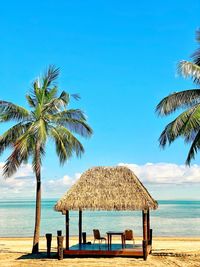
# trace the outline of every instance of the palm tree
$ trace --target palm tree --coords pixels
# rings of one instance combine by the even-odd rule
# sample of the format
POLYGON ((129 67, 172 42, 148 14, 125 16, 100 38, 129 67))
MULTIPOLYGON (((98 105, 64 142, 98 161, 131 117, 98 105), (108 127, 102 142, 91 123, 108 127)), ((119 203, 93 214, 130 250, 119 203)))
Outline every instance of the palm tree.
MULTIPOLYGON (((92 134, 92 130, 86 121, 86 118, 83 112, 79 109, 67 109, 71 96, 64 91, 58 96, 58 89, 55 82, 59 74, 59 69, 54 66, 50 66, 44 76, 34 82, 32 91, 25 96, 31 109, 30 111, 22 107, 6 101, 0 101, 0 122, 7 122, 12 120, 16 121, 16 124, 4 133, 0 138, 0 154, 2 154, 6 148, 11 148, 12 152, 6 161, 3 170, 4 177, 9 177, 15 173, 22 163, 27 163, 28 159, 31 158, 33 171, 35 173, 36 181, 36 200, 35 223, 32 253, 37 253, 39 249, 40 223, 41 213, 41 172, 42 158, 45 154, 45 149, 47 138, 51 138, 55 142, 56 152, 59 158, 60 163, 64 164, 75 152, 76 156, 81 156, 84 151, 83 145, 80 142, 75 135, 77 134, 83 137, 90 137, 92 134)), ((70 95, 75 98, 76 100, 80 97, 77 95, 70 95)))
MULTIPOLYGON (((173 93, 161 100, 161 101, 156 108, 156 112, 161 116, 166 116, 180 109, 185 110, 179 115, 171 122, 167 125, 161 134, 159 140, 160 145, 164 148, 166 144, 170 144, 175 141, 178 137, 182 137, 186 142, 191 144, 187 157, 186 162, 187 165, 190 165, 192 159, 194 159, 197 152, 200 148, 200 88, 194 88, 196 89, 191 89, 173 93)), ((193 53, 191 62, 187 61, 181 61, 178 65, 178 72, 184 77, 188 77, 192 78, 193 82, 196 86, 200 86, 200 48, 193 53)), ((200 30, 198 30, 196 37, 198 44, 200 44, 200 30)))

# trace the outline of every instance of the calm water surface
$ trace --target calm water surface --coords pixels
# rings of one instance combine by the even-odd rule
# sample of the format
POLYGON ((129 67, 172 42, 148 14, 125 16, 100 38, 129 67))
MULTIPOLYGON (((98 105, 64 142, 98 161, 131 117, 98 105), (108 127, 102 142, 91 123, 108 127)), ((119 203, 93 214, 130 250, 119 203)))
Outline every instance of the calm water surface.
MULTIPOLYGON (((159 209, 151 212, 151 226, 153 229, 154 236, 200 236, 200 201, 159 201, 159 209)), ((34 227, 35 205, 35 201, 0 201, 0 237, 13 236, 32 236, 34 227)), ((141 212, 130 211, 124 212, 117 212, 113 211, 109 212, 105 211, 83 211, 83 231, 86 231, 88 235, 92 233, 92 228, 98 228, 101 230, 102 234, 110 230, 123 230, 127 228, 133 229, 136 235, 142 235, 142 219, 141 212)), ((43 200, 42 205, 41 234, 44 235, 49 232, 56 236, 57 230, 64 230, 65 226, 65 217, 60 212, 56 212, 53 210, 56 200, 43 200)), ((70 235, 78 235, 78 212, 71 211, 70 214, 70 235)))

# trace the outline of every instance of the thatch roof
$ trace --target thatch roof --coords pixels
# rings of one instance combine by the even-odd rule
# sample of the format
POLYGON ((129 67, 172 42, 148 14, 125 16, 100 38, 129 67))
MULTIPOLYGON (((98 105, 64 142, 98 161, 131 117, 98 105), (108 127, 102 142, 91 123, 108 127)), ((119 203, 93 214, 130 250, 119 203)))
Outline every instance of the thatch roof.
POLYGON ((144 186, 139 180, 133 172, 127 167, 118 166, 116 167, 95 167, 88 170, 82 174, 80 178, 63 197, 59 200, 55 206, 55 210, 65 213, 66 210, 86 210, 84 209, 93 210, 139 210, 156 209, 158 206, 157 202, 153 199, 144 186))

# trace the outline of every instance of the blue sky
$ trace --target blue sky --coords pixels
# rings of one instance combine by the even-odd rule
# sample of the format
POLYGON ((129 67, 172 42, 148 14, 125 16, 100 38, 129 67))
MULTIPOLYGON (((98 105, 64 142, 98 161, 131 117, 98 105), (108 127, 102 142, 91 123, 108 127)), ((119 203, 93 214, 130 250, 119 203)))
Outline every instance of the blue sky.
MULTIPOLYGON (((162 119, 156 116, 154 110, 159 101, 165 96, 172 92, 194 87, 191 82, 176 75, 176 64, 183 59, 187 59, 197 47, 195 40, 195 32, 200 25, 197 14, 199 9, 199 1, 191 1, 189 6, 187 1, 168 1, 164 3, 160 1, 63 1, 40 1, 36 0, 31 2, 23 1, 8 1, 1 4, 0 30, 1 34, 0 51, 1 62, 0 67, 0 98, 26 106, 25 95, 31 87, 32 81, 45 71, 48 64, 54 64, 62 69, 59 81, 60 90, 65 90, 71 93, 79 93, 82 98, 78 103, 72 101, 71 106, 83 109, 88 116, 88 120, 94 131, 93 137, 89 140, 83 140, 86 152, 81 159, 72 158, 64 167, 60 167, 53 146, 48 147, 46 157, 43 164, 44 197, 57 197, 63 193, 63 180, 67 188, 68 183, 65 178, 70 177, 69 185, 74 181, 78 174, 93 166, 127 164, 140 169, 138 173, 149 189, 156 198, 198 198, 200 187, 195 165, 195 176, 191 178, 191 182, 184 182, 185 172, 181 173, 183 180, 179 181, 171 179, 174 175, 166 173, 169 177, 171 191, 167 190, 167 186, 159 178, 159 174, 174 164, 176 170, 182 170, 186 158, 188 147, 180 139, 164 151, 159 148, 158 138, 163 128, 173 117, 162 119), (146 163, 151 163, 159 173, 153 173, 154 177, 158 178, 153 185, 147 178, 146 163), (49 181, 55 184, 56 180, 61 182, 60 187, 55 187, 56 191, 47 190, 49 181), (160 169, 160 163, 164 169, 160 169)), ((22 183, 18 190, 1 179, 2 186, 0 190, 2 197, 18 196, 22 193, 27 197, 31 197, 34 192, 25 194, 27 182, 22 183)), ((22 177, 32 176, 28 166, 22 177)), ((8 154, 6 153, 0 157, 0 162, 4 162, 8 154)), ((0 133, 6 129, 7 125, 0 125, 0 133)), ((197 157, 193 164, 199 164, 200 156, 197 157)))

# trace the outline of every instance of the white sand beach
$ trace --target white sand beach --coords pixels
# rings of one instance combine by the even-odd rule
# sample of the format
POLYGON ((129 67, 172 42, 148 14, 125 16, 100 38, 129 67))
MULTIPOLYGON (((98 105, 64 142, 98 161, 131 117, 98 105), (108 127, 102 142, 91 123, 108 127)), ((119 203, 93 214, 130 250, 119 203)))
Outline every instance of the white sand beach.
MULTIPOLYGON (((153 239, 153 250, 151 255, 149 255, 147 261, 143 261, 143 259, 127 258, 119 258, 121 257, 113 258, 66 258, 60 261, 56 259, 56 237, 53 237, 52 244, 52 258, 47 260, 46 253, 46 239, 42 236, 40 243, 40 253, 36 256, 31 254, 32 242, 32 238, 0 238, 0 266, 25 266, 29 267, 36 266, 63 266, 78 267, 83 266, 92 267, 125 266, 127 267, 132 266, 147 266, 151 267, 177 266, 183 267, 187 266, 194 267, 200 266, 200 238, 161 237, 157 237, 153 239)), ((70 240, 70 245, 77 244, 77 237, 72 237, 70 240)), ((142 239, 136 238, 136 243, 140 243, 142 239)), ((119 240, 114 239, 114 243, 119 240)), ((89 236, 87 240, 91 240, 89 236)))

